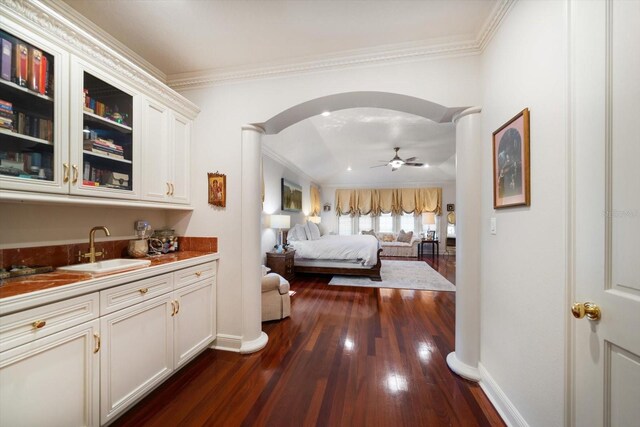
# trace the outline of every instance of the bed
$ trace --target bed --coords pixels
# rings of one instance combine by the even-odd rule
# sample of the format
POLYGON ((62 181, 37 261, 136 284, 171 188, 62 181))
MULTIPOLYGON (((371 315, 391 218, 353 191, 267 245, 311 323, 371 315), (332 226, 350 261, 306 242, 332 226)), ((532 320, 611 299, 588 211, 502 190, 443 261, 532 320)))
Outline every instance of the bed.
POLYGON ((287 240, 289 247, 296 250, 295 255, 294 268, 296 273, 306 273, 365 276, 374 281, 381 281, 380 272, 381 265, 380 256, 382 250, 377 239, 370 235, 354 235, 348 236, 326 235, 314 240, 287 240))

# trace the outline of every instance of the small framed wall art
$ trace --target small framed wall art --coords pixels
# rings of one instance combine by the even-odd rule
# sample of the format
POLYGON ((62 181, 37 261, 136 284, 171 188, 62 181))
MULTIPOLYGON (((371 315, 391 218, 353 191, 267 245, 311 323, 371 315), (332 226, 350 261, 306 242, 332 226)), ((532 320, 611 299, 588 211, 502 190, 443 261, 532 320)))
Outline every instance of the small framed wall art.
POLYGON ((292 211, 297 212, 302 210, 302 187, 299 185, 288 181, 283 178, 281 180, 281 210, 286 211, 292 211))
POLYGON ((529 110, 526 108, 515 116, 493 133, 493 183, 494 209, 516 206, 530 206, 530 139, 529 110))
POLYGON ((220 174, 216 171, 216 173, 208 173, 208 203, 215 206, 226 207, 226 175, 220 174))

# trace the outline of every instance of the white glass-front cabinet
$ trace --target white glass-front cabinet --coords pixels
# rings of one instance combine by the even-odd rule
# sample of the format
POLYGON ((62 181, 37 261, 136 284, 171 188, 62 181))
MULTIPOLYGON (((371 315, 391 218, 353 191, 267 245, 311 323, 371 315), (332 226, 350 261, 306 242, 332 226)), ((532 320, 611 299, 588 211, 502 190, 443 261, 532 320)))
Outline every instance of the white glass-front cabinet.
POLYGON ((189 170, 191 127, 192 121, 170 110, 162 104, 145 98, 142 109, 142 149, 144 161, 143 170, 143 192, 142 196, 144 200, 185 204, 189 204, 189 185, 190 179, 189 170))
POLYGON ((110 75, 92 67, 77 59, 72 65, 71 76, 72 81, 70 111, 71 116, 70 193, 79 195, 125 199, 139 199, 139 160, 140 156, 138 128, 138 109, 136 104, 140 97, 123 83, 114 79, 110 75))
POLYGON ((0 52, 4 58, 9 57, 15 59, 8 68, 3 61, 0 77, 0 189, 53 193, 68 193, 63 164, 68 162, 68 109, 69 55, 55 45, 40 37, 7 21, 0 30, 0 52))

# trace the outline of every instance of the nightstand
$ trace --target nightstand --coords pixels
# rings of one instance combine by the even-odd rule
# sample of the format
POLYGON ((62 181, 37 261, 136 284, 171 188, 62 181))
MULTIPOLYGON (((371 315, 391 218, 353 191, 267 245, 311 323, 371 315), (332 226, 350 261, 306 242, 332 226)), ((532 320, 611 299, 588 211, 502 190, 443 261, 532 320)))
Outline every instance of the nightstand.
POLYGON ((277 273, 289 281, 291 281, 295 278, 294 263, 294 258, 295 250, 289 250, 282 253, 271 252, 267 252, 266 266, 271 268, 272 272, 277 273))

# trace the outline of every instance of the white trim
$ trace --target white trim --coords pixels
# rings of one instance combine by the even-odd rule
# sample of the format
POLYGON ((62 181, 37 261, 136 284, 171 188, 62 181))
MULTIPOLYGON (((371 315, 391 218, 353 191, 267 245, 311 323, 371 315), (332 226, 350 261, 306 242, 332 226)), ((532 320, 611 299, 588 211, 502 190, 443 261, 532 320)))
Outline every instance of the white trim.
POLYGON ((138 208, 192 211, 194 208, 189 205, 180 205, 168 203, 142 201, 134 200, 112 199, 61 194, 53 194, 17 191, 7 190, 3 189, 0 193, 0 204, 4 202, 15 202, 29 204, 39 204, 43 203, 47 204, 70 205, 101 206, 107 206, 124 207, 134 209, 138 208))
POLYGON ((125 79, 138 90, 177 110, 190 119, 194 119, 200 111, 199 107, 169 87, 147 70, 129 59, 126 52, 121 52, 113 42, 107 44, 103 37, 94 31, 88 31, 81 23, 76 22, 74 14, 69 14, 67 8, 60 7, 60 2, 55 2, 51 0, 0 0, 0 10, 4 18, 17 21, 53 41, 60 44, 68 52, 118 76, 125 79))
POLYGON ((476 107, 470 107, 463 111, 453 116, 452 122, 457 125, 457 121, 462 118, 468 115, 474 114, 478 114, 482 112, 482 107, 476 107))
POLYGON ((417 42, 396 44, 373 48, 353 50, 326 55, 301 58, 285 63, 273 63, 251 68, 241 67, 232 67, 194 72, 178 73, 167 75, 167 84, 177 90, 186 90, 207 87, 230 82, 264 78, 281 77, 287 75, 296 75, 311 72, 335 70, 348 67, 395 63, 416 60, 420 60, 481 54, 503 21, 516 0, 500 0, 489 15, 479 34, 476 38, 462 41, 445 43, 425 40, 417 42))
POLYGON ((481 377, 480 386, 504 421, 509 426, 528 427, 529 425, 503 391, 491 376, 482 363, 479 363, 478 367, 481 377))
POLYGON ((457 357, 455 352, 452 352, 447 355, 446 360, 447 364, 452 371, 456 374, 468 380, 476 382, 480 381, 481 377, 479 370, 475 367, 466 364, 460 361, 457 357))
POLYGON ((261 332, 258 338, 250 341, 243 341, 239 350, 240 354, 247 354, 256 352, 264 348, 268 341, 268 337, 265 332, 261 332))
POLYGON ((219 333, 214 341, 209 348, 216 350, 226 351, 239 353, 242 343, 242 337, 234 335, 222 334, 219 333))

